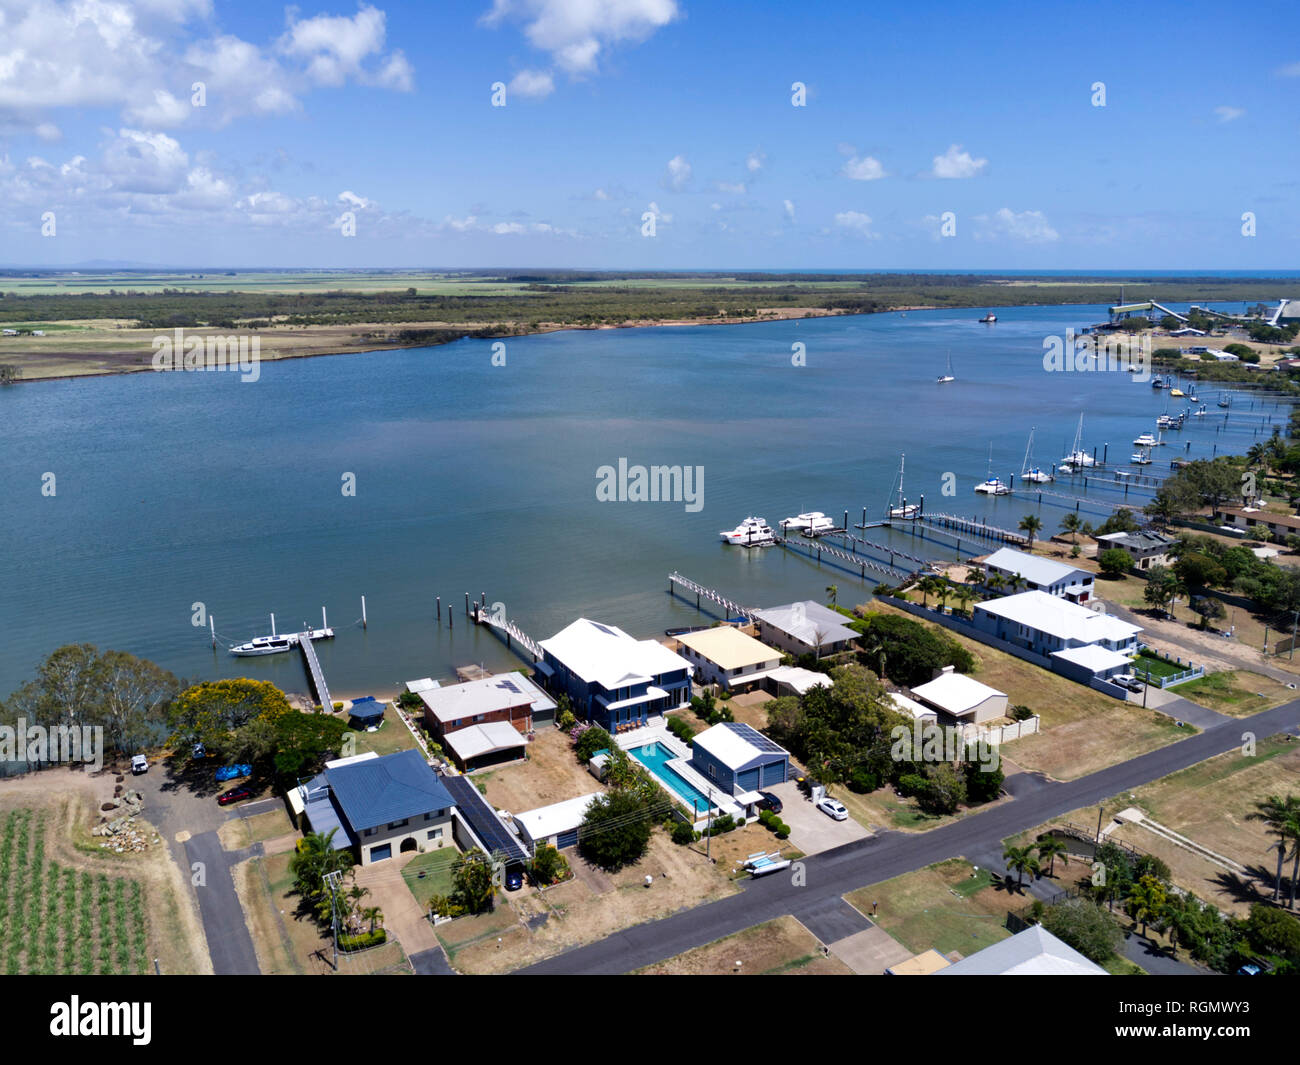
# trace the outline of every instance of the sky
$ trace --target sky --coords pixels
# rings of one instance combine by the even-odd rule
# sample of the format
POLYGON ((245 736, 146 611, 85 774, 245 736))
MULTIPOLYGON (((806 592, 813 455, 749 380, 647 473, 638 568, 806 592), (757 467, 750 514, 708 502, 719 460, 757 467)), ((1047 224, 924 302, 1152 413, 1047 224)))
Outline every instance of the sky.
POLYGON ((289 7, 237 0, 0 0, 0 265, 60 267, 102 262, 148 266, 396 268, 1269 270, 1300 267, 1300 42, 1285 29, 1295 23, 1291 5, 1178 3, 1058 5, 660 0, 473 0, 304 3, 289 7))

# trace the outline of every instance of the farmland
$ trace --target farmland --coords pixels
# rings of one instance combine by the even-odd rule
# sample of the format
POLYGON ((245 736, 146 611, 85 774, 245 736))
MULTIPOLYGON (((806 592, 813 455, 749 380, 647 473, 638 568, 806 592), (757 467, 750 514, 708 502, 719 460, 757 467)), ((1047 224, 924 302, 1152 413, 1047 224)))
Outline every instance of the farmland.
POLYGON ((0 950, 5 974, 139 974, 148 971, 148 956, 144 893, 140 881, 129 877, 66 867, 46 855, 46 822, 42 815, 26 808, 8 811, 0 822, 0 950))

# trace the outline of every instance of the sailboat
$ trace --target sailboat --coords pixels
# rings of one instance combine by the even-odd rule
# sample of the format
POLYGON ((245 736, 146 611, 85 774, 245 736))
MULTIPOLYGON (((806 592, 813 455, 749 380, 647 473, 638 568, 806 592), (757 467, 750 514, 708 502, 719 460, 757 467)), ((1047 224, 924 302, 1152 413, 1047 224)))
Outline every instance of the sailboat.
POLYGON ((975 486, 974 490, 979 493, 997 495, 1003 495, 1010 494, 1010 487, 1000 480, 992 475, 991 468, 991 456, 992 445, 990 441, 989 450, 988 478, 975 486))
POLYGON ((898 505, 891 504, 888 509, 888 516, 892 518, 913 519, 919 514, 920 508, 918 504, 907 502, 903 494, 903 482, 905 455, 900 453, 900 467, 898 477, 898 505))
POLYGON ((1221 408, 1230 408, 1230 396, 1224 396, 1217 401, 1217 406, 1221 408))
POLYGON ((952 371, 951 354, 949 350, 947 358, 947 373, 937 378, 937 383, 947 383, 956 381, 952 371))
POLYGON ((1063 459, 1059 467, 1067 472, 1074 472, 1081 468, 1095 466, 1095 459, 1081 448, 1083 415, 1081 412, 1072 449, 1063 459))
POLYGON ((1043 471, 1036 466, 1031 466, 1032 447, 1035 429, 1031 427, 1024 460, 1022 464, 1021 480, 1037 483, 1048 483, 1054 480, 1051 474, 1043 471))

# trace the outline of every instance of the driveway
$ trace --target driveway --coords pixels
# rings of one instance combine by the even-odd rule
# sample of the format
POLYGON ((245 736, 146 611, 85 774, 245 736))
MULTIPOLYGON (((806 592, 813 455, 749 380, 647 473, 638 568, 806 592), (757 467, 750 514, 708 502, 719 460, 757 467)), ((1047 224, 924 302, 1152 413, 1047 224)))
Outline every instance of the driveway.
POLYGON ((820 811, 806 798, 792 780, 768 789, 782 801, 783 809, 779 817, 791 827, 790 844, 809 856, 870 837, 868 830, 851 817, 842 822, 836 821, 820 811))

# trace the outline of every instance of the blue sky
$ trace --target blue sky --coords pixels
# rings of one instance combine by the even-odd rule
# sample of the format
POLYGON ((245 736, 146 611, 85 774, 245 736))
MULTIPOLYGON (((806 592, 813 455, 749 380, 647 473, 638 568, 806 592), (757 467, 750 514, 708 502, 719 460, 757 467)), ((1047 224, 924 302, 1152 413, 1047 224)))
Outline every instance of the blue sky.
POLYGON ((1300 46, 1288 32, 1293 10, 1282 5, 1099 4, 1061 6, 904 4, 867 12, 858 4, 723 3, 682 0, 501 0, 276 6, 219 0, 0 0, 0 263, 56 266, 103 259, 157 265, 861 269, 1293 269, 1300 230, 1300 46), (793 83, 806 86, 806 106, 792 106, 793 83), (505 107, 493 107, 493 83, 505 84, 505 107), (194 83, 203 82, 203 106, 192 105, 194 83))

